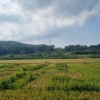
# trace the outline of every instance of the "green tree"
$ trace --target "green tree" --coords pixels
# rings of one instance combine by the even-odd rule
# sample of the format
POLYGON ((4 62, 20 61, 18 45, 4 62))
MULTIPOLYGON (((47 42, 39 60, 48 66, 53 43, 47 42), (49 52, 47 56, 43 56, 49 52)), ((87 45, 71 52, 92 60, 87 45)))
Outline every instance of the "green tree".
POLYGON ((25 50, 23 48, 20 52, 21 55, 24 55, 25 54, 25 50))

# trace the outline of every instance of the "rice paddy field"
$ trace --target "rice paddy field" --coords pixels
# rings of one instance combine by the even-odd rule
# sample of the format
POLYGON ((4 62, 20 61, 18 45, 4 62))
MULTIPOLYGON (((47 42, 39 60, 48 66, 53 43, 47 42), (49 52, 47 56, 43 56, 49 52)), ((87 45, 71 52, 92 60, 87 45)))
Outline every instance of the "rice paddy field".
POLYGON ((88 59, 47 59, 39 60, 41 59, 35 60, 0 60, 0 100, 100 100, 100 58, 96 59, 90 59, 86 58, 88 59))

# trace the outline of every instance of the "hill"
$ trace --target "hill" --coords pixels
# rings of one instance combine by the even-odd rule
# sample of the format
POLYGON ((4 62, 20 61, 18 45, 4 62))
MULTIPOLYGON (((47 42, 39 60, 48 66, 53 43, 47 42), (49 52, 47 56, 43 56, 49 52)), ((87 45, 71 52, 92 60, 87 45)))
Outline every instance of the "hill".
POLYGON ((53 57, 56 56, 59 58, 60 57, 67 54, 68 56, 68 54, 75 55, 80 55, 93 54, 97 54, 97 55, 99 54, 100 56, 100 44, 96 45, 87 46, 85 45, 73 45, 65 46, 65 48, 62 48, 58 47, 60 48, 55 48, 55 45, 50 45, 50 46, 45 44, 35 45, 22 43, 13 41, 0 41, 0 56, 9 55, 17 55, 15 54, 23 55, 30 54, 34 54, 38 53, 38 55, 42 55, 43 56, 45 54, 52 54, 53 57))
MULTIPOLYGON (((34 45, 21 43, 13 41, 0 41, 0 55, 3 56, 1 55, 14 54, 32 54, 38 52, 42 52, 46 51, 49 47, 49 46, 44 44, 38 45, 34 45)), ((52 46, 50 46, 50 50, 53 51, 54 51, 54 47, 52 46)))

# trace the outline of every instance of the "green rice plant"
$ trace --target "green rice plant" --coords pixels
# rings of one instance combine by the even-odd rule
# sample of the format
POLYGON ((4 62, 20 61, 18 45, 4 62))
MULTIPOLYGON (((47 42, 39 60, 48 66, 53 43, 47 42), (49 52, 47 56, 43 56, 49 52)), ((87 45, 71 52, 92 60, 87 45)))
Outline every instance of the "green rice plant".
POLYGON ((14 67, 13 64, 2 64, 1 66, 0 64, 0 68, 13 68, 14 67))
POLYGON ((70 78, 72 77, 66 76, 68 77, 64 76, 54 76, 52 79, 52 80, 47 89, 50 91, 51 90, 57 90, 72 91, 100 91, 100 88, 98 88, 100 85, 98 84, 97 86, 96 82, 91 81, 87 80, 75 79, 70 78))
POLYGON ((68 72, 68 67, 66 63, 57 63, 55 64, 57 69, 61 71, 66 71, 67 74, 68 72))
POLYGON ((51 63, 52 62, 47 62, 46 60, 45 64, 50 65, 51 63))
MULTIPOLYGON (((100 100, 100 71, 99 67, 100 63, 100 59, 65 59, 61 60, 57 59, 49 60, 45 59, 47 60, 32 60, 22 61, 18 60, 17 62, 15 60, 12 62, 17 63, 19 63, 20 61, 20 65, 18 66, 14 65, 9 63, 8 69, 13 69, 12 74, 11 73, 8 77, 8 72, 11 72, 7 70, 0 69, 0 75, 4 75, 2 76, 0 76, 0 100, 100 100), (45 62, 46 66, 39 66, 44 62, 47 61, 52 63, 49 65, 46 63, 45 62), (63 67, 65 66, 62 64, 56 66, 55 63, 66 63, 67 61, 67 67, 63 67), (11 65, 15 66, 13 68, 9 68, 10 64, 11 65), (66 69, 68 69, 68 71, 66 74, 66 69), (33 67, 37 67, 38 68, 33 68, 33 67), (16 70, 16 68, 18 69, 20 70, 16 70), (42 72, 43 70, 43 74, 42 72)), ((6 69, 7 69, 7 67, 3 68, 6 69)))
POLYGON ((23 77, 27 74, 24 72, 20 73, 17 73, 16 75, 16 79, 24 78, 23 77))
POLYGON ((65 76, 61 75, 63 76, 57 75, 55 76, 53 76, 52 81, 61 81, 59 82, 65 81, 69 81, 71 79, 69 78, 71 77, 67 76, 63 75, 65 76))
POLYGON ((14 89, 17 89, 22 87, 28 83, 35 79, 36 78, 32 76, 32 73, 27 73, 23 72, 21 73, 17 73, 17 74, 10 77, 6 79, 1 82, 0 83, 0 90, 14 89))
POLYGON ((21 88, 26 85, 33 80, 35 80, 35 77, 32 76, 32 73, 27 73, 24 77, 16 81, 12 84, 12 88, 14 89, 18 89, 21 88))
POLYGON ((62 67, 68 67, 66 63, 57 63, 55 64, 57 68, 62 67))
POLYGON ((17 63, 12 64, 15 66, 20 66, 22 64, 17 63))
POLYGON ((50 90, 60 90, 66 88, 67 83, 70 79, 70 77, 68 76, 53 76, 52 80, 49 85, 47 89, 50 90), (66 83, 66 84, 65 85, 65 83, 66 83), (64 86, 65 86, 65 87, 64 88, 64 86))
POLYGON ((44 67, 48 65, 46 64, 39 64, 35 66, 31 66, 23 67, 23 71, 34 71, 44 67))
POLYGON ((40 64, 36 65, 34 68, 33 66, 33 71, 36 70, 37 70, 46 66, 48 65, 46 64, 40 64))
POLYGON ((25 73, 17 73, 17 74, 10 77, 6 79, 1 81, 0 84, 0 90, 4 90, 12 88, 12 84, 17 80, 24 77, 25 73))

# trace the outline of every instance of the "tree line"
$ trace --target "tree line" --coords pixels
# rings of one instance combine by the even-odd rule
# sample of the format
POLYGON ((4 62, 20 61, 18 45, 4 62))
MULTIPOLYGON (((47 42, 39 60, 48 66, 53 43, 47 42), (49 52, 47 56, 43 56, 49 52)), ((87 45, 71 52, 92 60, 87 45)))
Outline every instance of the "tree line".
POLYGON ((55 55, 55 54, 59 55, 70 54, 77 54, 81 55, 86 54, 100 54, 100 44, 96 45, 87 46, 85 45, 73 45, 65 46, 64 48, 60 48, 59 46, 59 48, 55 48, 55 45, 50 45, 42 44, 38 45, 26 44, 13 41, 0 41, 0 56, 9 55, 14 55, 18 54, 22 55, 29 54, 37 54, 39 55, 40 53, 49 55, 50 54, 55 55))

